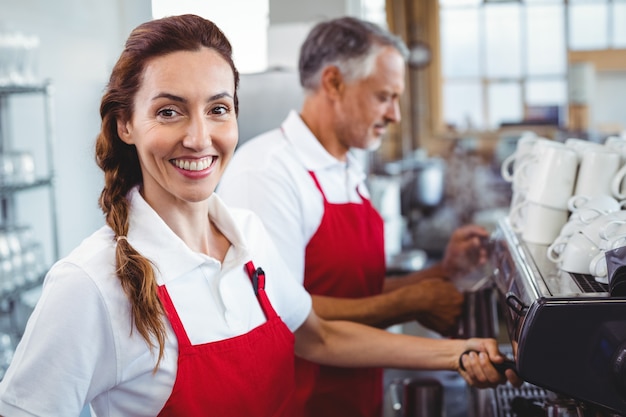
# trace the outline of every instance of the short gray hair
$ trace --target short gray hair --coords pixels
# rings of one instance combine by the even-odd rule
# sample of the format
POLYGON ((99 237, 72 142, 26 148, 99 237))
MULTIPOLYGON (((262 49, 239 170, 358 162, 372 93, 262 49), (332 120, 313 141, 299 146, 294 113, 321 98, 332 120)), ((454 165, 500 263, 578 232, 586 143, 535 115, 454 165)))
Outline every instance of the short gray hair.
POLYGON ((306 91, 315 91, 319 87, 322 69, 330 65, 337 66, 348 82, 367 77, 373 69, 376 56, 382 47, 392 46, 407 60, 409 52, 401 38, 372 23, 352 17, 343 17, 319 23, 311 30, 300 49, 299 66, 300 83, 306 91))

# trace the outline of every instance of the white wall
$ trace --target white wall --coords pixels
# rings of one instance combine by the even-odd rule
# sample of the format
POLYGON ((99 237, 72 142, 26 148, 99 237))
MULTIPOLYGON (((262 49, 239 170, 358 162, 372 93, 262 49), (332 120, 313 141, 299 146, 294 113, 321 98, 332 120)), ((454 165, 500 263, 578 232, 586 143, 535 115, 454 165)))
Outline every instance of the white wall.
MULTIPOLYGON (((150 0, 123 1, 69 0, 46 1, 40 0, 0 0, 0 26, 40 36, 39 73, 42 78, 51 78, 55 87, 53 119, 56 127, 56 144, 55 149, 58 219, 60 234, 60 256, 65 255, 85 237, 103 224, 102 213, 96 203, 102 186, 102 174, 95 164, 93 148, 95 138, 100 126, 99 101, 111 69, 119 54, 127 36, 136 25, 151 18, 150 0)), ((18 101, 17 108, 11 110, 12 135, 27 138, 31 136, 26 133, 31 128, 39 110, 26 103, 21 107, 18 101)), ((32 205, 20 207, 26 219, 31 210, 35 216, 45 210, 44 200, 40 206, 32 205)))
POLYGON ((320 21, 347 15, 359 17, 362 13, 361 0, 319 0, 315 1, 297 0, 270 0, 268 40, 268 63, 269 67, 297 68, 297 63, 300 46, 311 28, 320 21))

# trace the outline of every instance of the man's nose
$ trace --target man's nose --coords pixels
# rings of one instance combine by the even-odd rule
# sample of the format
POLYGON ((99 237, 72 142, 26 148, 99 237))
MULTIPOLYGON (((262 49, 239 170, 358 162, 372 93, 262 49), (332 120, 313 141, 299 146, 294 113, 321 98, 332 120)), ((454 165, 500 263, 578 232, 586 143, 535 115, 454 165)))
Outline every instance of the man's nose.
POLYGON ((393 100, 389 105, 385 114, 386 119, 390 122, 396 123, 400 121, 401 117, 400 106, 400 104, 398 100, 393 100))

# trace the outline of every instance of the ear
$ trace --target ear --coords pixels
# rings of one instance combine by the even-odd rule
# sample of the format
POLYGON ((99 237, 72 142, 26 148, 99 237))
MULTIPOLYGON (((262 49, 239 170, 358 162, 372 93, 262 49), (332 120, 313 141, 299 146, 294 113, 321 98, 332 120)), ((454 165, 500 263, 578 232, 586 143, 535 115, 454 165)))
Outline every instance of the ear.
POLYGON ((117 123, 117 131, 118 135, 122 141, 128 144, 133 144, 130 125, 130 122, 124 121, 118 118, 117 123))
POLYGON ((342 94, 345 87, 345 83, 342 75, 338 67, 331 65, 325 68, 322 73, 321 78, 321 87, 326 93, 332 97, 340 97, 342 94))

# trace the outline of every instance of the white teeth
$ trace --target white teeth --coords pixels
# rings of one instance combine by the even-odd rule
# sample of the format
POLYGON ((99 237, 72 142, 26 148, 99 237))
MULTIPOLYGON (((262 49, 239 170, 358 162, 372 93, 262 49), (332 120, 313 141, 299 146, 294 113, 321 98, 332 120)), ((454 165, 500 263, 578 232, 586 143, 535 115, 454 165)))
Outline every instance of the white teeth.
POLYGON ((191 161, 174 160, 174 163, 178 168, 191 171, 200 171, 208 168, 211 162, 211 158, 205 158, 199 161, 195 161, 189 162, 191 161))

